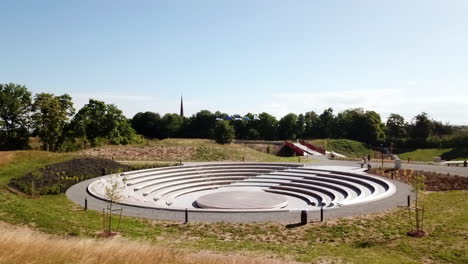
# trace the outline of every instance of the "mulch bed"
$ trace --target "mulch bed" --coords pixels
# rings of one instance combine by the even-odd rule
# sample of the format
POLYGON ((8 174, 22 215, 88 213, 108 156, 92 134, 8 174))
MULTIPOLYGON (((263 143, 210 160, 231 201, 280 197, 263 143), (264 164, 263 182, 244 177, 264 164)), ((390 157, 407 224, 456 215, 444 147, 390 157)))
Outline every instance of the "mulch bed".
POLYGON ((29 195, 55 194, 64 192, 73 185, 81 181, 96 177, 121 171, 126 171, 130 169, 129 165, 124 165, 111 160, 99 158, 79 158, 60 163, 49 165, 37 170, 28 173, 21 177, 12 179, 9 184, 12 187, 29 195))
POLYGON ((366 172, 376 175, 393 179, 410 184, 410 181, 414 175, 425 175, 425 190, 430 191, 438 191, 461 190, 468 190, 468 177, 463 177, 455 175, 437 173, 435 172, 418 171, 407 169, 401 169, 397 170, 393 169, 380 169, 372 168, 366 172))

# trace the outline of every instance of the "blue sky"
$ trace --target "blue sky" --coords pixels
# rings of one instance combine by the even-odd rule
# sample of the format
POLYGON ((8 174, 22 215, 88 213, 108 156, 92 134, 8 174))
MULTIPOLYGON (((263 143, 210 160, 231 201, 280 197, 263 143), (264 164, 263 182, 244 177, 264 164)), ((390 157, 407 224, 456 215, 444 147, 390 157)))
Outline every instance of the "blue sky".
POLYGON ((166 1, 72 0, 68 1, 0 0, 1 21, 0 26, 0 83, 12 82, 26 85, 33 92, 69 93, 74 99, 76 108, 81 107, 90 97, 116 104, 129 118, 139 111, 178 112, 180 96, 183 92, 186 114, 192 114, 202 109, 219 110, 232 114, 258 113, 265 111, 280 117, 290 112, 301 113, 312 111, 321 112, 329 106, 337 112, 348 108, 361 107, 379 112, 385 120, 389 113, 399 113, 409 120, 423 110, 435 119, 454 124, 468 124, 468 11, 468 1, 438 1, 432 0, 410 1, 332 1, 264 1, 246 0, 226 1, 218 0, 166 1))

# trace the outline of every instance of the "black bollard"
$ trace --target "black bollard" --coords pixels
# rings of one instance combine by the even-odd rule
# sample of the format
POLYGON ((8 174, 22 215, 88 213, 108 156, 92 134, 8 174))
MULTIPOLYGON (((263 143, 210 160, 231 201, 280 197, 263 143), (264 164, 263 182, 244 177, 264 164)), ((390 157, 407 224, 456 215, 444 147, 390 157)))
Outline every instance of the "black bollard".
POLYGON ((306 224, 307 224, 308 217, 307 216, 307 211, 305 210, 301 210, 301 224, 305 225, 306 224))
POLYGON ((324 217, 323 206, 322 204, 320 211, 320 222, 323 222, 324 221, 324 217))
POLYGON ((411 201, 410 195, 408 195, 407 200, 407 207, 410 207, 411 201))
POLYGON ((188 210, 189 209, 185 208, 185 220, 184 224, 187 224, 188 222, 188 210))
POLYGON ((85 200, 85 205, 84 210, 86 211, 88 207, 88 202, 86 197, 85 200))
POLYGON ((464 167, 467 167, 468 165, 468 163, 466 159, 463 164, 464 164, 464 167))

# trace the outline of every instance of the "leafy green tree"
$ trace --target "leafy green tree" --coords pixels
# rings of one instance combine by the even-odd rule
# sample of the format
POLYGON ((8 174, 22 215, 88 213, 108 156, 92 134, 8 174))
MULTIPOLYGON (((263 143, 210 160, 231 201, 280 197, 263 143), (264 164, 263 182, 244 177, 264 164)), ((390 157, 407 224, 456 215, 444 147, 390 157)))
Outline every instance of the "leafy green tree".
POLYGON ((369 144, 375 145, 380 142, 383 142, 385 139, 385 127, 381 120, 380 116, 377 112, 373 111, 366 111, 365 114, 364 130, 367 141, 363 139, 363 142, 367 142, 369 144))
POLYGON ((386 136, 387 142, 391 145, 399 145, 406 138, 407 138, 406 124, 404 119, 405 118, 400 115, 393 113, 388 117, 386 125, 386 136))
POLYGON ((162 138, 178 137, 180 135, 182 126, 184 122, 184 118, 178 114, 167 114, 165 115, 164 115, 161 121, 162 126, 161 130, 161 134, 162 138))
POLYGON ((190 123, 187 128, 186 135, 191 138, 213 138, 215 128, 217 124, 216 122, 216 118, 214 114, 207 110, 201 110, 195 115, 190 118, 190 123))
POLYGON ((319 136, 322 138, 333 138, 335 137, 336 125, 335 119, 332 108, 328 108, 319 116, 320 122, 319 136))
POLYGON ((425 147, 426 142, 427 138, 431 135, 432 131, 432 123, 427 114, 427 113, 424 112, 414 117, 413 122, 410 127, 410 136, 416 146, 423 147, 425 147))
POLYGON ((296 130, 296 137, 300 138, 304 137, 305 131, 305 116, 303 114, 299 114, 297 118, 295 132, 296 130))
POLYGON ((305 125, 304 130, 304 136, 302 137, 309 138, 315 138, 319 137, 320 123, 320 119, 318 115, 313 111, 309 112, 307 112, 304 116, 304 121, 305 125))
POLYGON ((278 129, 280 139, 296 139, 297 135, 297 130, 296 132, 297 126, 297 115, 296 115, 292 113, 285 115, 284 117, 280 119, 278 129))
POLYGON ((139 112, 132 118, 131 123, 132 126, 138 134, 140 134, 147 138, 161 138, 161 129, 162 124, 160 115, 157 113, 151 112, 139 112))
POLYGON ((240 139, 247 139, 248 137, 248 124, 252 121, 240 120, 232 120, 231 123, 235 131, 235 138, 240 139))
POLYGON ((247 139, 252 140, 257 140, 261 138, 260 134, 255 128, 251 128, 248 130, 247 139))
POLYGON ((352 109, 348 109, 338 114, 336 118, 337 134, 340 137, 359 141, 374 145, 384 140, 385 136, 384 126, 381 121, 380 115, 374 111, 365 111, 361 108, 356 108, 352 109))
POLYGON ((214 131, 214 136, 217 143, 222 144, 227 144, 231 143, 234 138, 235 132, 233 127, 227 121, 223 120, 222 121, 218 121, 214 131))
POLYGON ((47 93, 35 94, 34 102, 32 106, 33 116, 32 114, 33 125, 35 132, 40 138, 43 145, 43 149, 47 151, 57 151, 64 139, 64 130, 69 120, 73 115, 75 111, 73 107, 72 98, 67 94, 57 96, 47 93))
POLYGON ((74 137, 85 137, 92 145, 96 145, 100 139, 106 139, 112 144, 127 144, 138 140, 135 130, 131 126, 129 121, 115 105, 111 104, 106 104, 101 101, 90 99, 88 104, 82 107, 75 116, 72 121, 72 129, 74 137))
POLYGON ((29 138, 30 134, 28 130, 28 125, 30 121, 31 101, 31 94, 25 86, 10 83, 8 84, 0 84, 0 150, 27 149, 29 146, 29 138))
POLYGON ((255 122, 256 126, 256 130, 259 132, 260 136, 261 139, 270 140, 276 140, 277 138, 278 121, 275 117, 267 113, 264 112, 258 115, 260 120, 256 120, 255 122))

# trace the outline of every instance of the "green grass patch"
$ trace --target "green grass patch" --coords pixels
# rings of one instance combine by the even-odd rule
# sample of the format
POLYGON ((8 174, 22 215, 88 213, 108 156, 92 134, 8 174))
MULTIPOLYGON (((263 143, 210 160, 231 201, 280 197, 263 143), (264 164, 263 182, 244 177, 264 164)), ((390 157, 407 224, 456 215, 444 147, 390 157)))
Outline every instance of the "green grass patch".
POLYGON ((405 152, 397 155, 403 160, 407 160, 409 158, 414 161, 433 161, 433 157, 440 157, 444 160, 464 160, 468 159, 468 148, 434 148, 430 149, 418 149, 411 151, 405 152))
MULTIPOLYGON (((426 212, 425 229, 430 235, 420 239, 407 237, 405 233, 410 230, 406 210, 402 208, 384 213, 311 224, 295 228, 287 228, 283 225, 274 223, 244 223, 240 224, 218 223, 190 223, 186 225, 177 223, 124 217, 121 224, 122 236, 132 239, 140 239, 164 246, 196 251, 205 250, 253 255, 274 255, 306 262, 343 263, 419 263, 423 262, 438 263, 468 263, 468 246, 466 242, 468 233, 468 191, 430 192, 425 195, 426 212)), ((63 235, 89 237, 95 237, 102 228, 102 217, 98 211, 83 211, 81 207, 74 204, 63 195, 47 195, 32 199, 13 194, 2 188, 10 179, 24 174, 29 171, 51 163, 63 161, 71 157, 40 152, 31 154, 19 154, 14 161, 0 168, 0 220, 16 224, 25 224, 45 232, 63 235)))
POLYGON ((328 151, 333 151, 344 155, 350 158, 358 158, 367 157, 369 154, 373 156, 373 150, 368 148, 364 143, 352 140, 344 139, 320 139, 316 140, 309 141, 314 144, 315 144, 324 148, 328 151))

